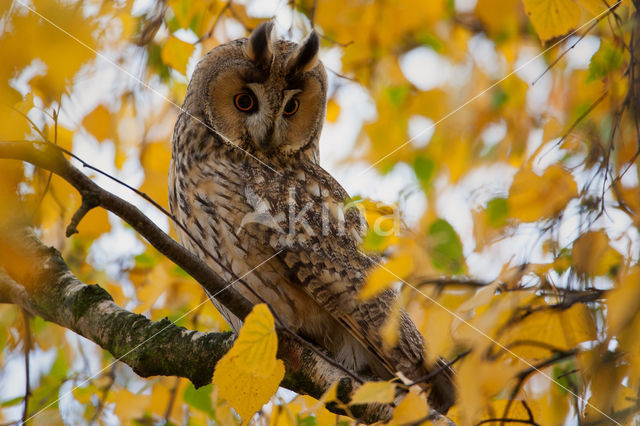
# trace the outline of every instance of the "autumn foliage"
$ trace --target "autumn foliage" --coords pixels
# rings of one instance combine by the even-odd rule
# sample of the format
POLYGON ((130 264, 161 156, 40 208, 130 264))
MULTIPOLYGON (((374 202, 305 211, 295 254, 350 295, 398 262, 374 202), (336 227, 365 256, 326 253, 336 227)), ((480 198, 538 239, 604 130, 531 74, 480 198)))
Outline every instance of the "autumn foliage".
MULTIPOLYGON (((631 423, 640 409, 640 215, 638 156, 640 152, 640 20, 637 0, 551 0, 403 1, 316 0, 259 2, 169 0, 156 2, 115 1, 11 0, 0 2, 0 141, 45 140, 95 167, 82 169, 101 186, 129 200, 174 237, 169 219, 131 188, 166 207, 172 128, 197 59, 218 44, 247 35, 261 20, 274 18, 278 35, 298 41, 314 27, 322 37, 322 55, 330 81, 325 139, 321 140, 322 162, 348 190, 371 226, 362 246, 383 255, 386 264, 372 273, 360 296, 365 299, 390 286, 401 288, 401 301, 425 337, 430 360, 453 359, 459 400, 447 415, 458 424, 499 424, 500 420, 538 425, 631 423)), ((91 422, 205 424, 210 418, 220 424, 256 423, 278 425, 350 424, 353 405, 396 402, 391 424, 426 424, 429 410, 419 387, 399 382, 367 382, 345 403, 331 386, 320 400, 277 390, 285 371, 277 356, 276 322, 265 305, 255 306, 231 350, 218 362, 211 384, 197 389, 187 379, 170 377, 141 378, 98 346, 9 303, 0 305, 0 424, 19 420, 82 423, 91 422), (30 394, 25 397, 24 353, 30 354, 30 394)), ((178 325, 205 332, 229 329, 194 280, 113 215, 97 207, 79 222, 78 233, 67 238, 64 231, 82 202, 81 195, 60 177, 24 162, 0 158, 0 229, 19 220, 34 224, 42 241, 59 248, 73 273, 86 283, 99 283, 119 306, 157 321, 166 317, 178 325)), ((0 234, 0 270, 17 281, 29 274, 31 260, 0 234)), ((397 338, 398 305, 382 332, 389 345, 397 338)))

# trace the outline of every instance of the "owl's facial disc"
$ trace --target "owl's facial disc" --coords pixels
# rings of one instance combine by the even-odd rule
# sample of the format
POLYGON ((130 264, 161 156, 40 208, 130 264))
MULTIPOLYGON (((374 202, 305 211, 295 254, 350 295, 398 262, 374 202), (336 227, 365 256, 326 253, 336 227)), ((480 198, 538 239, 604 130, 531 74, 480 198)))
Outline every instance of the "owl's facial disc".
POLYGON ((207 61, 210 71, 208 98, 206 109, 212 126, 228 139, 254 155, 265 158, 286 157, 299 153, 310 158, 317 158, 317 144, 324 117, 326 102, 326 73, 318 60, 319 40, 314 31, 300 44, 282 40, 272 40, 271 34, 272 24, 266 23, 257 27, 248 39, 239 44, 228 44, 216 49, 207 61), (229 52, 237 52, 242 54, 234 55, 229 52))

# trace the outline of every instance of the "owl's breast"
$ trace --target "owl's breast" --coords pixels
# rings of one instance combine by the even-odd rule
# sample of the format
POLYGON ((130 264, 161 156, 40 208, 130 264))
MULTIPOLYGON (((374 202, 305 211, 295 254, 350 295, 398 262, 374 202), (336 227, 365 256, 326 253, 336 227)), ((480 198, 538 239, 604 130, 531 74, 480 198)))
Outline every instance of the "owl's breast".
MULTIPOLYGON (((271 217, 273 202, 268 198, 260 198, 264 191, 259 179, 251 179, 233 162, 218 158, 214 161, 194 167, 188 174, 175 177, 176 188, 172 205, 173 212, 189 231, 189 235, 178 229, 179 237, 183 244, 203 259, 220 275, 239 292, 253 303, 268 302, 291 327, 300 326, 300 317, 311 318, 317 315, 327 315, 318 308, 310 305, 308 296, 297 286, 291 285, 290 278, 278 258, 279 249, 271 244, 271 235, 282 235, 279 226, 282 216, 271 217)), ((237 320, 225 313, 228 322, 239 324, 237 320)), ((217 306, 222 311, 223 307, 217 306)))

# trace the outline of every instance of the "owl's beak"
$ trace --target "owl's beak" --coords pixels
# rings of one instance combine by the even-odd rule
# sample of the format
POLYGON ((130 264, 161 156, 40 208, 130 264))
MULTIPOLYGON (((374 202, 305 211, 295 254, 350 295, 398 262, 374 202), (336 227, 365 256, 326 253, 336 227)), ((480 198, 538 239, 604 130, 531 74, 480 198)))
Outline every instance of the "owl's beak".
POLYGON ((266 133, 260 140, 260 147, 264 150, 268 150, 277 146, 277 141, 274 140, 274 129, 273 127, 269 127, 266 133))

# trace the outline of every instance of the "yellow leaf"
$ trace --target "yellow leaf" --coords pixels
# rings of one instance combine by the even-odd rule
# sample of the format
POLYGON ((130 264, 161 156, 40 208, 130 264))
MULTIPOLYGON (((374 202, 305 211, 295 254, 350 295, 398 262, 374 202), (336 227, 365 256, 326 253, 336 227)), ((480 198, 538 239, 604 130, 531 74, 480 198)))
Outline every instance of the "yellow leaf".
POLYGON ((276 405, 272 411, 271 415, 269 419, 269 426, 297 426, 296 418, 297 418, 299 413, 292 412, 291 407, 291 403, 287 405, 276 405))
POLYGON ((430 303, 424 312, 424 316, 421 318, 422 323, 419 329, 424 336, 428 336, 428 350, 426 351, 427 363, 432 364, 436 362, 439 356, 450 352, 454 344, 451 333, 451 325, 454 319, 453 315, 442 307, 452 308, 443 299, 438 300, 439 306, 434 303, 430 303))
POLYGON ((369 382, 365 383, 355 391, 349 405, 360 404, 364 404, 377 402, 378 403, 393 403, 395 396, 395 391, 396 385, 393 383, 381 381, 369 382))
POLYGON ((387 205, 381 202, 366 199, 354 205, 362 212, 365 217, 369 228, 362 245, 365 250, 370 251, 382 251, 398 242, 399 226, 400 220, 396 206, 387 205))
POLYGON ((598 231, 591 231, 584 234, 577 239, 573 246, 573 265, 577 272, 583 274, 600 276, 609 273, 612 267, 620 263, 622 256, 614 249, 609 246, 609 238, 603 229, 598 231))
POLYGON ((618 412, 630 407, 636 401, 637 397, 636 392, 620 384, 625 376, 628 365, 622 365, 618 366, 612 359, 599 363, 593 371, 594 373, 590 388, 592 394, 588 401, 590 403, 586 407, 584 415, 586 420, 590 422, 598 419, 600 424, 606 424, 602 413, 618 412))
MULTIPOLYGON (((175 395, 183 395, 188 382, 184 379, 180 379, 178 383, 176 383, 176 378, 172 377, 161 377, 153 385, 151 393, 151 403, 148 410, 153 414, 164 417, 170 404, 173 392, 175 392, 175 395)), ((178 424, 180 421, 183 409, 183 405, 174 403, 169 414, 168 418, 178 424)))
POLYGON ((404 278, 413 270, 413 258, 410 254, 406 253, 395 257, 387 261, 385 265, 379 265, 370 273, 364 286, 359 293, 359 297, 363 300, 368 299, 387 289, 392 283, 404 278))
POLYGON ((85 116, 82 122, 83 127, 97 139, 100 143, 111 136, 112 127, 111 125, 112 121, 111 114, 107 108, 103 105, 98 105, 94 110, 85 116))
POLYGON ((268 308, 265 304, 257 304, 246 318, 243 326, 232 348, 217 364, 213 376, 213 383, 219 388, 219 397, 226 400, 242 418, 244 423, 248 423, 252 415, 262 407, 275 393, 284 375, 284 363, 280 360, 276 359, 277 339, 273 317, 268 308))
POLYGON ((380 334, 382 338, 383 345, 385 348, 390 350, 396 346, 398 342, 400 321, 400 317, 402 312, 402 307, 401 299, 397 298, 392 307, 390 312, 385 321, 380 331, 380 334))
POLYGON ((427 402, 425 396, 421 394, 412 388, 408 394, 404 398, 395 408, 391 422, 391 424, 412 424, 426 417, 429 411, 427 402))
POLYGON ((47 105, 51 100, 58 100, 82 65, 94 57, 97 46, 95 37, 98 33, 95 19, 83 15, 82 9, 69 2, 50 0, 40 0, 32 4, 35 13, 15 4, 15 9, 21 12, 6 15, 5 27, 12 29, 0 35, 0 49, 4 66, 10 73, 23 69, 38 57, 47 69, 43 74, 38 73, 29 83, 32 87, 41 91, 43 100, 47 105), (50 22, 45 21, 41 16, 47 17, 50 22))
POLYGON ((536 31, 542 40, 545 41, 557 36, 563 35, 575 28, 579 25, 581 13, 578 5, 575 0, 524 0, 525 9, 536 31))
POLYGON ((519 0, 478 0, 475 10, 478 17, 486 27, 490 34, 499 34, 503 36, 506 34, 513 34, 517 31, 519 23, 519 10, 520 4, 519 0), (496 13, 497 9, 502 12, 496 13))
POLYGON ((151 401, 151 395, 145 395, 135 394, 125 389, 121 389, 115 393, 113 400, 115 404, 114 412, 119 419, 125 423, 131 423, 131 420, 142 417, 146 409, 149 405, 151 401))
POLYGON ((532 222, 559 213, 571 199, 577 196, 577 186, 571 174, 558 165, 552 165, 546 169, 543 175, 539 176, 530 169, 526 168, 519 171, 515 176, 509 192, 508 203, 508 214, 512 217, 519 219, 525 222, 532 222))
POLYGON ((44 133, 48 140, 53 143, 69 151, 72 151, 73 145, 74 131, 66 128, 58 124, 57 126, 53 125, 46 126, 44 133))
POLYGON ((508 328, 504 336, 500 338, 501 343, 518 356, 533 361, 547 358, 552 355, 552 348, 562 351, 574 349, 581 343, 596 340, 596 330, 594 321, 590 311, 585 305, 576 304, 565 310, 544 310, 535 312, 525 317, 522 321, 516 322, 508 328))
POLYGON ((460 409, 461 419, 458 424, 475 424, 495 396, 503 392, 514 376, 518 371, 518 366, 506 360, 500 359, 493 361, 485 358, 481 355, 473 352, 458 365, 456 377, 457 389, 459 393, 457 405, 460 409))
POLYGON ((336 381, 325 393, 319 401, 307 395, 300 395, 294 399, 304 406, 302 414, 313 414, 317 421, 317 426, 333 426, 337 423, 337 418, 336 414, 329 412, 325 407, 326 403, 337 399, 337 385, 338 381, 336 381))
POLYGON ((186 70, 189 59, 194 50, 194 46, 171 35, 162 49, 161 55, 162 61, 183 74, 186 74, 186 70))
POLYGON ((327 104, 327 110, 326 117, 327 121, 332 122, 336 122, 340 114, 340 110, 341 110, 340 106, 334 99, 330 99, 327 104))
POLYGON ((108 214, 106 210, 102 208, 94 208, 82 219, 77 228, 79 234, 83 237, 94 239, 101 235, 110 231, 111 227, 108 218, 108 214))
POLYGON ((337 394, 338 381, 335 381, 316 403, 316 404, 310 407, 310 411, 314 412, 319 410, 323 408, 326 403, 333 402, 339 402, 337 394))
POLYGON ((91 404, 91 399, 93 395, 96 395, 100 392, 92 385, 84 387, 75 387, 72 392, 74 397, 79 403, 83 404, 91 404))
POLYGON ((168 195, 165 186, 171 158, 171 153, 170 146, 164 142, 154 142, 146 145, 142 151, 140 157, 140 161, 144 169, 145 175, 145 179, 139 189, 155 201, 164 206, 168 206, 168 195))
POLYGON ((631 321, 640 307, 640 287, 638 284, 640 281, 640 267, 634 267, 629 273, 625 275, 615 289, 611 290, 607 299, 608 313, 607 317, 609 336, 615 336, 631 321))
POLYGON ((18 113, 9 107, 5 102, 4 94, 0 91, 0 139, 5 140, 18 140, 23 139, 25 135, 30 131, 29 123, 18 113))

